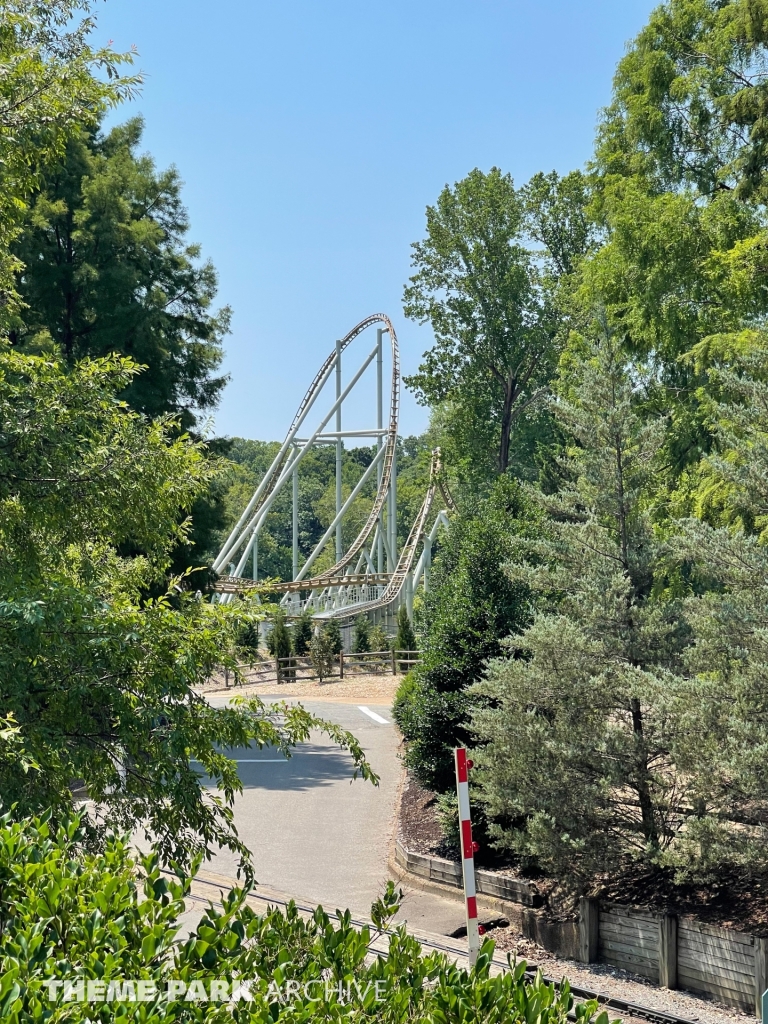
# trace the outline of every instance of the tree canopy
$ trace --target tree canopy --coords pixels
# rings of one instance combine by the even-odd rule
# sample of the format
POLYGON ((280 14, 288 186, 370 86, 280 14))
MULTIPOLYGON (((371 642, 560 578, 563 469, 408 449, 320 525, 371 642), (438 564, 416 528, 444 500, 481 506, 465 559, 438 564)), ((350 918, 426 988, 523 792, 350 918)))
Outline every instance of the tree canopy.
POLYGON ((6 330, 14 324, 21 305, 13 276, 20 266, 9 250, 25 215, 25 203, 36 182, 40 164, 62 154, 68 140, 85 126, 94 126, 103 112, 133 94, 142 79, 122 73, 133 61, 133 53, 116 53, 108 47, 93 47, 89 38, 95 24, 90 0, 50 0, 44 3, 30 3, 25 0, 4 0, 0 6, 0 62, 5 70, 0 81, 0 286, 4 300, 0 306, 0 322, 6 330))
POLYGON ((150 416, 177 414, 186 428, 195 425, 196 415, 216 405, 227 378, 216 374, 222 358, 221 342, 229 327, 230 309, 211 310, 218 282, 211 262, 199 263, 199 247, 186 241, 189 224, 181 199, 181 182, 175 168, 158 173, 150 156, 139 154, 143 124, 140 118, 134 118, 103 135, 85 127, 68 140, 63 156, 42 166, 14 252, 23 267, 18 276, 17 290, 26 307, 9 339, 21 351, 59 351, 68 362, 120 352, 148 369, 132 378, 124 396, 133 408, 150 416))

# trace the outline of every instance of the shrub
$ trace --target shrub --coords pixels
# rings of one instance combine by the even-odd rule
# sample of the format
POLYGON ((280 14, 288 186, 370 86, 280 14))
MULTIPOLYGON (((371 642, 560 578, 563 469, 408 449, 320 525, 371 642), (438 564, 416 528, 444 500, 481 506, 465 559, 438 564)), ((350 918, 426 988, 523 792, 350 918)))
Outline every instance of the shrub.
POLYGON ((307 655, 314 631, 312 616, 306 609, 302 614, 295 624, 293 630, 293 643, 294 653, 299 656, 307 655))
POLYGON ((389 650, 391 645, 391 639, 381 624, 375 624, 370 631, 369 638, 370 650, 376 652, 385 652, 389 650))
POLYGON ((352 644, 352 653, 363 653, 370 650, 370 622, 365 614, 360 614, 355 621, 352 644))
MULTIPOLYGON (((404 603, 400 608, 398 614, 398 628, 395 643, 395 650, 413 652, 417 650, 416 643, 416 639, 408 613, 407 607, 404 603)), ((400 661, 400 667, 401 671, 408 671, 410 665, 406 662, 400 661)))
POLYGON ((406 739, 410 738, 414 732, 412 717, 414 710, 414 704, 419 688, 418 680, 413 672, 409 672, 402 677, 398 686, 392 706, 393 716, 406 739))
POLYGON ((238 631, 238 646, 241 650, 244 657, 251 660, 257 657, 260 643, 260 631, 258 622, 248 622, 238 631))
POLYGON ((321 683, 331 675, 336 658, 331 640, 326 630, 320 630, 312 638, 309 649, 311 664, 321 683))
MULTIPOLYGON (((392 931, 386 952, 370 953, 375 932, 388 927, 400 900, 391 881, 371 909, 372 927, 357 928, 346 911, 334 922, 320 907, 306 920, 292 903, 259 916, 246 902, 247 889, 232 889, 218 906, 209 904, 195 930, 183 941, 176 938, 193 874, 180 869, 171 878, 161 874, 155 853, 133 861, 127 840, 108 837, 104 857, 87 853, 80 847, 78 818, 54 830, 45 819, 27 819, 14 824, 0 819, 0 892, 5 910, 0 942, 0 984, 4 1020, 41 1024, 52 1019, 78 1024, 95 1019, 208 1024, 235 1019, 241 1024, 257 1024, 264 1021, 418 1021, 430 1024, 461 1019, 499 1020, 514 1024, 565 1024, 573 1003, 567 981, 558 990, 537 977, 527 981, 524 962, 491 977, 492 940, 484 941, 475 969, 469 972, 452 965, 442 953, 423 954, 420 944, 401 926, 392 931), (102 1003, 66 1001, 61 986, 49 1001, 49 982, 92 982, 121 984, 128 978, 153 983, 157 991, 145 1002, 130 1002, 125 990, 102 1003), (252 980, 247 997, 230 1007, 224 1002, 191 1001, 168 991, 171 979, 197 984, 208 995, 212 980, 226 980, 236 987, 238 978, 252 980), (477 1008, 470 1016, 456 1017, 456 1006, 477 1008)), ((586 1024, 597 1011, 596 1001, 575 1008, 576 1021, 586 1024)), ((605 1012, 594 1023, 608 1024, 605 1012)))
POLYGON ((323 632, 328 638, 334 656, 338 656, 341 652, 343 648, 343 644, 339 622, 336 618, 331 618, 325 621, 323 628, 323 632))
POLYGON ((527 586, 508 577, 503 565, 517 558, 521 537, 540 533, 542 517, 516 482, 503 476, 497 480, 489 496, 466 505, 452 520, 452 525, 435 560, 430 591, 425 596, 421 618, 421 664, 413 670, 418 681, 407 722, 395 719, 409 742, 405 763, 425 787, 438 791, 452 790, 454 779, 452 748, 470 739, 466 724, 473 701, 466 692, 470 685, 483 677, 487 660, 502 654, 502 639, 523 629, 530 621, 530 596, 527 586))
MULTIPOLYGON (((277 661, 291 656, 292 652, 291 636, 286 623, 286 614, 283 608, 278 607, 273 616, 273 627, 270 635, 271 643, 271 651, 277 661)), ((291 664, 279 666, 279 675, 288 678, 295 678, 295 667, 291 664)))

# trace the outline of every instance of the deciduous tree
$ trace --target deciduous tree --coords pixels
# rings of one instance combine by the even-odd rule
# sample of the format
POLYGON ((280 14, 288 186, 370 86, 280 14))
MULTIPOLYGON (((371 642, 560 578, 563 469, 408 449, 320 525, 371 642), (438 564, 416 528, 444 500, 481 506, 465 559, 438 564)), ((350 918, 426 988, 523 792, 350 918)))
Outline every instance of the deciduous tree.
MULTIPOLYGON (((231 804, 240 785, 236 765, 220 749, 267 742, 285 750, 308 735, 313 719, 300 709, 268 710, 254 700, 222 710, 211 708, 198 689, 221 666, 238 678, 238 642, 243 628, 259 619, 257 608, 237 603, 230 608, 197 599, 173 582, 154 599, 147 598, 148 589, 164 580, 170 552, 187 527, 183 517, 214 472, 199 443, 192 442, 165 421, 146 421, 118 399, 139 369, 127 359, 83 360, 68 368, 49 360, 6 351, 0 355, 0 593, 0 706, 14 717, 26 754, 38 767, 25 773, 10 759, 0 759, 0 789, 5 803, 23 813, 51 808, 58 819, 71 808, 73 781, 79 780, 99 811, 99 821, 125 830, 143 827, 156 838, 165 858, 184 861, 220 843, 249 858, 232 825, 231 804), (202 782, 208 776, 221 794, 213 797, 202 782)), ((334 725, 320 725, 351 749, 361 769, 368 774, 360 749, 334 725)))

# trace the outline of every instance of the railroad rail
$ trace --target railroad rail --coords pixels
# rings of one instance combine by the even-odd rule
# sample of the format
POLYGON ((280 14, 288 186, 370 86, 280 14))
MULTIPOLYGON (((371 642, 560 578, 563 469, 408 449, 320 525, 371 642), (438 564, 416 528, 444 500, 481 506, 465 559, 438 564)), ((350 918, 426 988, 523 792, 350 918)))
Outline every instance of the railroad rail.
MULTIPOLYGON (((571 992, 575 999, 582 1002, 597 1000, 601 1009, 611 1010, 621 1014, 624 1020, 630 1018, 649 1022, 653 1024, 697 1024, 697 1020, 673 1014, 594 990, 569 983, 571 992)), ((316 908, 299 900, 285 898, 271 891, 263 894, 253 888, 248 895, 269 905, 284 907, 291 901, 301 913, 312 915, 316 908)), ((422 946, 456 958, 467 958, 464 948, 441 941, 436 937, 416 933, 416 937, 422 946)), ((192 883, 220 891, 225 883, 204 878, 198 874, 192 883)), ((375 926, 370 922, 352 917, 351 922, 355 928, 367 927, 375 932, 375 926)), ((543 981, 559 989, 563 979, 555 978, 542 973, 543 981)), ((494 966, 501 970, 508 969, 508 961, 496 955, 493 959, 494 966)), ((538 965, 528 962, 526 976, 532 981, 539 969, 538 965)), ((189 893, 191 899, 221 905, 221 901, 189 893)), ((338 919, 338 915, 334 912, 327 910, 328 917, 338 919)), ((382 936, 392 935, 392 929, 383 929, 382 936)))

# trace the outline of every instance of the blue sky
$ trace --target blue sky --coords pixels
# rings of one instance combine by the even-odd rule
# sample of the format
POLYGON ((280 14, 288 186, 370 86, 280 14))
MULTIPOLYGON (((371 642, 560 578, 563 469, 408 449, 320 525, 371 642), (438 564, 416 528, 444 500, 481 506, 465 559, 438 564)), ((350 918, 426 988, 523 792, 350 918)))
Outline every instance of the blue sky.
MULTIPOLYGON (((401 305, 402 288, 409 274, 410 244, 423 235, 425 208, 443 188, 476 167, 500 166, 521 184, 538 170, 566 172, 590 158, 598 109, 609 101, 614 66, 655 5, 649 0, 327 0, 110 0, 99 8, 97 38, 123 50, 135 43, 146 82, 141 97, 118 112, 121 119, 139 111, 146 119, 145 145, 161 167, 174 163, 182 175, 194 239, 220 271, 220 301, 234 307, 233 332, 228 338, 225 369, 232 377, 214 421, 217 433, 267 439, 282 438, 308 385, 335 340, 371 311, 386 311, 396 324, 404 372, 413 372, 432 337, 429 329, 404 320, 401 305)), ((416 433, 426 426, 427 415, 404 390, 400 433, 416 433)), ((361 394, 355 408, 361 426, 369 396, 361 394)))

